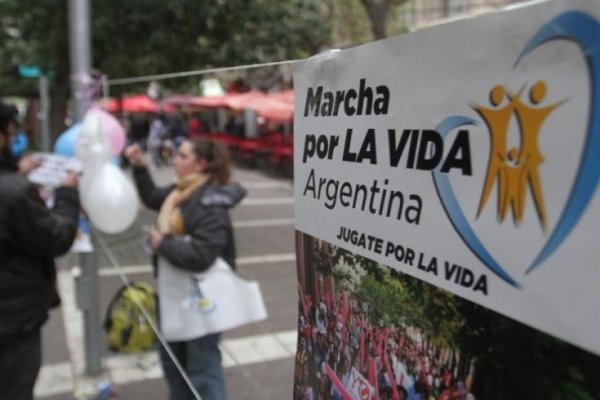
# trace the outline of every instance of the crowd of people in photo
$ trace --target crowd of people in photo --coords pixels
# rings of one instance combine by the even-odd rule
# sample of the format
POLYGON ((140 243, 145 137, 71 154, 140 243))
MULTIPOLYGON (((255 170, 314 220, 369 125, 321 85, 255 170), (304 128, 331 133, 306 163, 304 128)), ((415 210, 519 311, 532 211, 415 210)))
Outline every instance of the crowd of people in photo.
POLYGON ((410 326, 382 327, 370 321, 364 307, 348 292, 324 292, 317 301, 308 294, 300 293, 301 309, 299 316, 299 337, 296 370, 296 397, 305 400, 352 400, 356 397, 356 381, 368 382, 370 389, 359 398, 368 400, 475 400, 470 390, 473 384, 474 367, 471 360, 461 359, 458 351, 447 346, 434 346, 418 328, 410 326))

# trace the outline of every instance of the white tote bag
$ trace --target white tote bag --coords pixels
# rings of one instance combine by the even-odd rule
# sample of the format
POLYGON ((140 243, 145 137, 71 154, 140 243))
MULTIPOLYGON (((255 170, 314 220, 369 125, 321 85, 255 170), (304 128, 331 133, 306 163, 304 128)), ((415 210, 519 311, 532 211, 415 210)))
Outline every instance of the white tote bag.
POLYGON ((249 323, 266 319, 267 313, 263 298, 258 283, 253 281, 247 281, 239 277, 223 259, 219 257, 205 273, 192 273, 175 267, 163 259, 159 259, 158 278, 159 301, 161 329, 164 336, 168 341, 181 341, 194 339, 208 334, 226 331, 249 323))

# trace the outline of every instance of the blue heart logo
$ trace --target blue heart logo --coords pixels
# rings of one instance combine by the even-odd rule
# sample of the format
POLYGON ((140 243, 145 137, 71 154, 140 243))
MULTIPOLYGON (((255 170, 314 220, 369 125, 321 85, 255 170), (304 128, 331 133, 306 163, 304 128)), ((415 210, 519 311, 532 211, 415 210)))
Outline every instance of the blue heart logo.
MULTIPOLYGON (((543 44, 556 40, 566 40, 574 42, 579 46, 586 60, 591 83, 591 99, 585 144, 578 170, 565 206, 556 225, 542 249, 526 271, 527 274, 538 268, 556 251, 573 229, 585 211, 596 189, 600 176, 600 92, 597 88, 600 77, 600 24, 593 17, 581 12, 567 12, 556 17, 541 28, 528 43, 515 63, 514 68, 528 54, 543 44)), ((518 288, 520 285, 494 258, 479 239, 465 216, 447 176, 439 171, 433 171, 433 178, 439 198, 454 228, 473 253, 495 274, 509 284, 518 288)), ((459 127, 478 124, 475 120, 462 116, 453 116, 447 118, 439 124, 436 130, 445 138, 448 134, 459 127)))

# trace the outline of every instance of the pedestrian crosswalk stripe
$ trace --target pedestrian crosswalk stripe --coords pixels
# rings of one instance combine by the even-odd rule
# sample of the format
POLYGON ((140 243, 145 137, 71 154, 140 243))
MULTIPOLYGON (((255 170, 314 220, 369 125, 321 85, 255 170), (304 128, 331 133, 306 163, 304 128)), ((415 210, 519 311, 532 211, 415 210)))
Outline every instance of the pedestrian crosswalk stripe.
POLYGON ((264 181, 246 181, 241 183, 246 189, 273 189, 278 188, 293 189, 293 185, 289 181, 284 182, 264 181))
MULTIPOLYGON (((229 368, 289 358, 291 363, 296 351, 297 330, 289 330, 274 333, 223 340, 220 344, 224 368, 229 368)), ((138 354, 118 355, 105 357, 103 361, 104 374, 113 385, 121 385, 151 379, 161 379, 163 375, 157 350, 138 354)), ((57 363, 42 366, 36 384, 34 393, 37 399, 63 394, 72 393, 76 390, 74 379, 70 363, 57 363)))
POLYGON ((296 257, 295 253, 283 253, 279 254, 270 254, 258 256, 254 256, 238 257, 236 260, 236 265, 245 265, 260 264, 269 263, 288 262, 295 261, 296 257))
MULTIPOLYGON (((254 256, 238 257, 235 264, 239 266, 243 265, 266 264, 270 263, 291 262, 295 262, 296 258, 295 253, 282 253, 280 254, 270 254, 258 256, 254 256)), ((135 274, 152 273, 152 265, 131 265, 129 266, 122 266, 118 269, 125 275, 135 274)), ((119 272, 112 267, 104 267, 98 269, 98 276, 103 277, 118 276, 119 272)))
POLYGON ((271 219, 249 220, 241 220, 233 222, 233 227, 238 228, 259 227, 274 226, 293 225, 295 222, 294 218, 279 218, 275 219, 271 219))
POLYGON ((276 197, 272 198, 247 198, 243 200, 240 204, 242 206, 258 206, 273 205, 277 205, 294 204, 294 197, 276 197))

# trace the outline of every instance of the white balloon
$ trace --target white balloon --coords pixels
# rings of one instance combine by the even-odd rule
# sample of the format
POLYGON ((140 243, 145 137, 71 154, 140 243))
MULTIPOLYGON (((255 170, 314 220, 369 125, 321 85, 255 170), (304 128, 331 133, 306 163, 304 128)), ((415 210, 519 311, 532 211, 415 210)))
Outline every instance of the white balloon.
POLYGON ((123 231, 130 227, 137 217, 139 204, 136 191, 132 183, 117 166, 111 163, 105 163, 93 176, 92 180, 88 183, 88 187, 86 191, 82 193, 82 203, 93 225, 104 233, 115 234, 123 231))
POLYGON ((85 194, 89 191, 90 185, 94 180, 96 175, 104 165, 111 162, 111 153, 109 144, 102 132, 102 127, 100 118, 96 113, 87 112, 81 124, 80 131, 75 144, 75 156, 81 161, 83 169, 79 187, 81 202, 84 208, 88 209, 87 200, 85 194))
POLYGON ((75 155, 82 163, 84 176, 92 177, 105 163, 111 162, 112 157, 110 144, 102 131, 102 126, 100 118, 97 114, 88 112, 83 119, 80 131, 75 146, 75 155))

